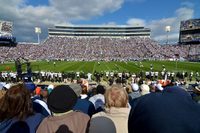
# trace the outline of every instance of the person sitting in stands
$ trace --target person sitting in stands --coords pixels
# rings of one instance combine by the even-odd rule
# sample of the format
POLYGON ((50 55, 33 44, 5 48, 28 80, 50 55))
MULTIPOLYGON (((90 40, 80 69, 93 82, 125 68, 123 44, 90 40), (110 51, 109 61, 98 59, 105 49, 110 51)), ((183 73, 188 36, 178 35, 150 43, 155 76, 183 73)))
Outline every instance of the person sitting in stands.
POLYGON ((81 99, 81 95, 82 93, 86 94, 87 92, 87 91, 82 89, 82 87, 78 84, 73 84, 75 83, 68 85, 73 89, 76 94, 78 98, 77 102, 74 107, 73 110, 78 111, 80 111, 84 113, 89 115, 91 117, 96 111, 94 106, 92 102, 91 103, 88 99, 84 98, 86 99, 81 99))
POLYGON ((6 93, 0 101, 0 133, 5 133, 12 127, 12 130, 15 131, 13 126, 12 125, 16 123, 16 122, 23 121, 28 125, 30 133, 35 133, 38 126, 42 120, 43 120, 44 116, 38 113, 34 113, 33 111, 31 97, 29 92, 23 84, 17 84, 19 85, 12 86, 6 93))
POLYGON ((133 83, 131 84, 132 90, 133 92, 129 94, 130 98, 129 100, 131 101, 132 100, 141 96, 141 94, 139 89, 139 85, 137 83, 133 83))
POLYGON ((33 110, 38 113, 40 113, 45 116, 45 117, 50 115, 51 113, 49 109, 48 108, 47 104, 41 99, 40 95, 36 95, 36 89, 35 91, 36 87, 35 84, 31 82, 26 82, 25 85, 27 89, 27 91, 28 89, 31 95, 31 98, 33 106, 33 110))
POLYGON ((46 104, 47 102, 48 97, 49 95, 48 90, 49 89, 45 88, 41 90, 41 98, 46 104))
MULTIPOLYGON (((112 86, 111 88, 106 90, 105 96, 106 110, 93 115, 91 121, 90 125, 93 125, 92 120, 93 119, 100 116, 106 117, 112 120, 116 128, 116 132, 119 133, 128 133, 128 118, 130 110, 130 109, 128 106, 128 95, 124 89, 120 86, 112 86)), ((96 122, 95 124, 97 124, 96 122)))
POLYGON ((104 110, 105 101, 105 97, 104 96, 105 90, 104 86, 100 85, 98 85, 96 89, 97 94, 89 98, 89 102, 90 101, 94 104, 95 108, 97 111, 98 112, 104 110))
POLYGON ((151 93, 147 95, 145 95, 139 98, 135 107, 131 109, 130 115, 129 116, 128 127, 129 133, 200 133, 200 107, 197 103, 193 101, 191 95, 187 92, 181 88, 177 87, 173 86, 175 87, 169 87, 165 88, 162 92, 158 93, 151 93))
POLYGON ((62 85, 55 87, 55 88, 50 94, 47 100, 47 102, 48 106, 52 113, 52 115, 45 118, 39 126, 37 130, 37 133, 54 133, 58 132, 73 133, 85 133, 87 129, 90 118, 89 116, 81 112, 73 111, 73 107, 74 107, 76 103, 78 98, 77 96, 70 86, 66 85, 62 85))

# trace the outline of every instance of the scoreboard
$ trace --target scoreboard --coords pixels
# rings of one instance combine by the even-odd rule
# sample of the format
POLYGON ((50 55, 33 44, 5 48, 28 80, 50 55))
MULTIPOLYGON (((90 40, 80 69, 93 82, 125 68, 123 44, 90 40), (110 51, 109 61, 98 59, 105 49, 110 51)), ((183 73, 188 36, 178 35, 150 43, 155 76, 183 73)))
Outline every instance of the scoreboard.
POLYGON ((199 43, 200 45, 200 19, 191 19, 189 20, 181 21, 180 26, 179 43, 184 44, 188 44, 199 43))
POLYGON ((1 21, 0 19, 0 32, 6 33, 10 33, 11 35, 13 28, 13 23, 9 21, 1 21))
POLYGON ((0 46, 15 46, 17 45, 16 38, 12 36, 13 26, 13 22, 7 21, 1 21, 0 19, 0 46))

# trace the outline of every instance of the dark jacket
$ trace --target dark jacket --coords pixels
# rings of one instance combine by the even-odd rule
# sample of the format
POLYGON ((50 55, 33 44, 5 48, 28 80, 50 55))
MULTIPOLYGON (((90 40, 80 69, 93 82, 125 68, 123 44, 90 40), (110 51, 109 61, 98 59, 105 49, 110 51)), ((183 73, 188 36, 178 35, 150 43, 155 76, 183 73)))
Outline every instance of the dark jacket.
POLYGON ((200 106, 192 100, 191 96, 187 92, 180 88, 176 87, 170 87, 172 88, 167 88, 161 93, 152 93, 138 98, 136 106, 133 108, 131 110, 129 117, 128 125, 129 133, 200 133, 200 106))
MULTIPOLYGON (((24 120, 25 124, 27 124, 27 125, 29 129, 30 133, 35 133, 37 128, 40 123, 44 118, 44 116, 38 113, 35 114, 31 116, 30 116, 24 120)), ((8 129, 10 131, 16 131, 16 132, 22 129, 19 128, 23 128, 23 127, 15 126, 13 126, 14 124, 19 125, 21 124, 15 124, 20 121, 17 121, 19 120, 12 118, 14 119, 6 120, 2 121, 4 122, 0 122, 0 133, 7 133, 8 129)), ((25 130, 26 130, 26 129, 23 129, 25 130)), ((27 127, 24 127, 25 128, 27 127)))
POLYGON ((74 106, 73 110, 82 112, 89 115, 91 117, 96 111, 94 106, 93 103, 86 99, 80 99, 80 97, 77 101, 76 105, 74 106))

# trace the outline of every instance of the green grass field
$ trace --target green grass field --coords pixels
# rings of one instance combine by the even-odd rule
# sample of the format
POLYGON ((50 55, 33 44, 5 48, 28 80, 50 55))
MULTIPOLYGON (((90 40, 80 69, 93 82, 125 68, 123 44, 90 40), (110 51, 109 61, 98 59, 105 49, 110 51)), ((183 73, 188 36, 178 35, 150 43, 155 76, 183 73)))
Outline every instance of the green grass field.
MULTIPOLYGON (((131 72, 138 73, 142 71, 150 71, 150 66, 152 63, 153 67, 153 71, 162 71, 163 68, 162 65, 165 65, 166 71, 175 72, 179 71, 180 72, 184 71, 185 72, 192 72, 190 71, 196 72, 200 72, 200 63, 188 62, 177 62, 177 66, 175 61, 150 61, 134 62, 118 62, 112 61, 114 62, 109 62, 101 61, 99 65, 97 61, 56 61, 56 65, 54 66, 53 62, 39 61, 37 62, 31 62, 31 66, 33 71, 44 71, 63 72, 72 72, 70 71, 78 72, 76 71, 83 72, 88 72, 92 73, 95 71, 101 72, 102 71, 106 71, 131 72), (143 67, 140 66, 143 65, 143 67)), ((13 63, 8 63, 6 64, 0 64, 0 71, 4 71, 9 70, 16 71, 15 68, 15 64, 13 63)), ((26 65, 22 65, 23 71, 25 71, 26 65)))

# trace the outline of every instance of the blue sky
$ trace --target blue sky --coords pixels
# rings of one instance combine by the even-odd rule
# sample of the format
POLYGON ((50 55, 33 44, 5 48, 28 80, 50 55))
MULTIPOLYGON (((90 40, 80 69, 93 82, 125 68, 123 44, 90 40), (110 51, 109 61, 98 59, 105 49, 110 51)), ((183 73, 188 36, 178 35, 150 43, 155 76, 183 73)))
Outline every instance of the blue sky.
POLYGON ((100 24, 109 25, 139 25, 147 27, 152 29, 151 37, 156 40, 160 42, 164 42, 166 35, 164 30, 165 26, 170 25, 172 29, 170 33, 169 38, 171 42, 176 42, 178 39, 179 27, 180 21, 192 18, 200 18, 200 0, 0 0, 0 20, 9 20, 14 22, 14 34, 17 38, 18 41, 25 41, 34 42, 37 40, 37 36, 34 33, 34 27, 38 26, 42 28, 42 32, 41 37, 43 40, 47 37, 47 33, 48 27, 52 27, 56 24, 95 24, 102 25, 100 24))

